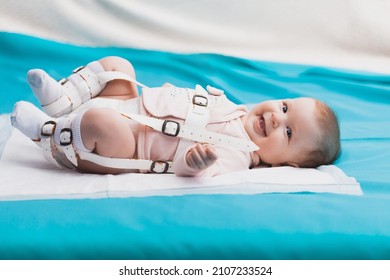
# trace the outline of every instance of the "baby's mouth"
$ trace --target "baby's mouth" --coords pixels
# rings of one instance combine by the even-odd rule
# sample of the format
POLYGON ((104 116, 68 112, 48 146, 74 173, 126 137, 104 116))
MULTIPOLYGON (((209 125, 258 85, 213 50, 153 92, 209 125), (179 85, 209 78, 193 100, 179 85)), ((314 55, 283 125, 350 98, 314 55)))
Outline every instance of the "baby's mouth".
POLYGON ((266 130, 265 121, 263 116, 260 116, 259 121, 259 130, 261 135, 265 137, 266 136, 267 136, 266 130))

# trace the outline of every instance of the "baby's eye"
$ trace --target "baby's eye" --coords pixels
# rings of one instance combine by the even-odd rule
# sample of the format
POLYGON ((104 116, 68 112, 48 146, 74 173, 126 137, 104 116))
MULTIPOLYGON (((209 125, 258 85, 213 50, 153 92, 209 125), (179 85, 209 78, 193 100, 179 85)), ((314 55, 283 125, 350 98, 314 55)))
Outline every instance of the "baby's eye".
POLYGON ((292 130, 288 127, 286 127, 286 133, 289 139, 290 137, 291 139, 292 134, 292 130))
POLYGON ((283 104, 282 109, 284 114, 285 113, 288 111, 288 108, 287 104, 283 104))

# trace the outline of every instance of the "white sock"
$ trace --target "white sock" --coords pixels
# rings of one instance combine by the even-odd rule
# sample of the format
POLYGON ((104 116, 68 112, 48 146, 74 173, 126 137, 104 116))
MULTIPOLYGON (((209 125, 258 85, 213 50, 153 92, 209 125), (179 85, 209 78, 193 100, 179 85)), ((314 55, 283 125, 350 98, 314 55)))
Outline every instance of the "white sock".
POLYGON ((40 140, 41 129, 44 123, 52 119, 49 116, 29 102, 21 101, 17 103, 16 102, 13 113, 11 115, 11 122, 14 127, 18 129, 24 134, 28 137, 34 140, 40 140))
POLYGON ((50 104, 58 99, 62 96, 62 86, 55 80, 51 77, 44 71, 40 69, 33 69, 28 72, 27 77, 27 81, 31 89, 32 90, 42 106, 50 104))

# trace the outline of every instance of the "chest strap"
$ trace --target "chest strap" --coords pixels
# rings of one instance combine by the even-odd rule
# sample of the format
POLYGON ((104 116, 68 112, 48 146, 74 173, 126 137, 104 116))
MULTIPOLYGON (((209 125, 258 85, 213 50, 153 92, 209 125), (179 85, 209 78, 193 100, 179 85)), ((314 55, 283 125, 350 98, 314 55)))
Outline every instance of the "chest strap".
MULTIPOLYGON (((191 91, 187 89, 187 93, 189 98, 189 102, 185 119, 184 124, 194 128, 205 129, 208 123, 209 119, 210 112, 210 108, 218 104, 216 101, 221 99, 216 96, 209 95, 208 92, 198 85, 196 85, 195 92, 191 92, 191 91)), ((189 139, 181 138, 178 146, 174 156, 174 162, 184 149, 192 144, 192 141, 189 139)))
POLYGON ((191 140, 197 142, 201 143, 218 144, 227 145, 236 149, 246 152, 250 152, 260 149, 253 142, 248 140, 206 130, 207 129, 191 126, 184 124, 180 125, 178 122, 171 120, 163 120, 151 117, 135 114, 121 114, 130 119, 134 120, 155 130, 159 131, 165 135, 173 137, 178 137, 191 140))

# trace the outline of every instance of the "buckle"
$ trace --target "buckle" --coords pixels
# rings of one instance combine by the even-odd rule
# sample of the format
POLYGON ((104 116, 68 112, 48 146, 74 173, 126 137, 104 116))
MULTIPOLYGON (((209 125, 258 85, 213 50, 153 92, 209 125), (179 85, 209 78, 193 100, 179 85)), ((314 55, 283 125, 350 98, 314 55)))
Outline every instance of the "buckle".
POLYGON ((77 68, 72 71, 72 73, 76 73, 83 69, 84 67, 85 69, 85 66, 81 66, 77 68))
POLYGON ((73 136, 72 131, 70 128, 63 128, 60 133, 60 145, 62 146, 66 146, 71 144, 73 140, 73 136))
POLYGON ((155 173, 161 174, 162 173, 167 173, 167 172, 169 168, 169 162, 165 161, 153 161, 151 165, 150 170, 155 173))
POLYGON ((41 129, 41 135, 44 136, 52 136, 56 127, 56 122, 54 121, 48 121, 46 122, 45 122, 41 129))
POLYGON ((206 96, 195 94, 192 99, 192 103, 195 105, 201 106, 203 107, 207 107, 208 105, 208 98, 206 96))
POLYGON ((179 134, 180 129, 180 125, 178 122, 169 120, 165 120, 162 126, 162 130, 161 132, 165 135, 175 137, 179 134))
POLYGON ((68 82, 69 80, 65 78, 61 78, 63 79, 58 80, 58 84, 59 82, 61 86, 62 86, 68 82))

